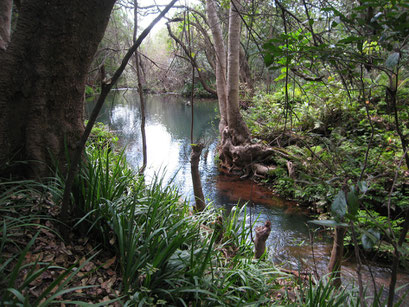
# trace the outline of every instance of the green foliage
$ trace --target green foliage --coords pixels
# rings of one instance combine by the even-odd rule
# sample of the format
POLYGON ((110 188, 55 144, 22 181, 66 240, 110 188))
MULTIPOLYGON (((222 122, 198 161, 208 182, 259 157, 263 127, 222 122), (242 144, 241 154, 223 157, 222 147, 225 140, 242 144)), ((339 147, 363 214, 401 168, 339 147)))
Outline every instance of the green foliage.
MULTIPOLYGON (((97 146, 101 148, 107 147, 110 148, 115 146, 118 142, 118 138, 113 132, 109 131, 108 127, 104 124, 100 122, 96 122, 93 127, 90 135, 87 141, 87 145, 97 146)), ((85 121, 85 125, 86 125, 88 121, 85 121)))
MULTIPOLYGON (((400 230, 402 229, 403 218, 393 219, 389 220, 386 216, 382 216, 377 212, 373 210, 358 210, 356 217, 356 223, 358 234, 358 240, 362 245, 363 248, 368 251, 371 250, 378 251, 382 253, 391 253, 393 249, 391 245, 387 242, 393 237, 399 237, 400 230), (381 239, 385 239, 387 241, 381 241, 381 239)), ((352 240, 350 236, 345 236, 345 244, 348 245, 352 244, 352 240)))
POLYGON ((273 287, 269 281, 279 273, 273 268, 264 267, 253 260, 252 247, 248 239, 249 233, 244 221, 240 221, 239 215, 247 209, 234 210, 223 220, 223 240, 216 244, 215 222, 211 228, 203 226, 213 220, 222 213, 210 207, 200 214, 191 215, 189 205, 181 200, 175 189, 156 178, 149 186, 145 185, 143 178, 137 177, 130 171, 122 154, 117 155, 108 149, 90 144, 86 150, 87 158, 83 166, 76 188, 81 192, 74 197, 84 216, 78 221, 77 226, 85 225, 100 236, 107 247, 116 251, 120 267, 123 293, 128 297, 126 304, 134 305, 173 304, 206 303, 242 304, 250 302, 269 302, 268 293, 273 287))
POLYGON ((297 306, 309 306, 313 307, 318 306, 334 306, 359 306, 359 299, 357 299, 358 295, 356 288, 348 289, 342 287, 338 289, 332 285, 331 278, 325 277, 318 281, 313 282, 313 278, 311 276, 309 279, 309 283, 307 287, 300 282, 300 288, 297 294, 297 306))
MULTIPOLYGON (((308 204, 315 210, 322 211, 328 209, 333 197, 338 193, 344 180, 350 185, 359 181, 368 144, 371 137, 371 127, 368 120, 365 107, 357 103, 342 103, 348 99, 345 91, 334 89, 330 95, 326 86, 306 84, 305 91, 295 91, 291 85, 288 92, 295 94, 290 102, 292 115, 288 114, 285 120, 286 108, 282 88, 273 94, 259 93, 254 99, 252 105, 244 115, 247 123, 254 137, 270 144, 274 141, 282 147, 275 148, 281 153, 274 156, 274 160, 277 165, 272 181, 277 192, 284 196, 298 199, 308 204), (287 161, 291 161, 296 171, 296 178, 290 178, 288 174, 287 161), (286 124, 287 130, 283 131, 286 124)), ((399 138, 395 131, 392 117, 383 117, 376 105, 369 104, 369 110, 374 128, 374 135, 367 161, 364 179, 366 186, 357 187, 364 190, 360 205, 378 206, 385 203, 396 167, 402 155, 399 138), (371 189, 367 190, 370 182, 371 189)), ((404 207, 409 200, 405 192, 404 174, 405 168, 398 170, 399 174, 392 197, 392 202, 395 207, 404 207)), ((373 91, 374 96, 379 92, 373 91)))

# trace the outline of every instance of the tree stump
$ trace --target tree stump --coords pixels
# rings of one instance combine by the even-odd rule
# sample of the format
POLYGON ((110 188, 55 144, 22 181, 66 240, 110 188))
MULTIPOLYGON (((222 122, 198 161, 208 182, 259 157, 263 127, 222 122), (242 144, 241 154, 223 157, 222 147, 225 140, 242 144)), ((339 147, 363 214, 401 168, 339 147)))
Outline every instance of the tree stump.
POLYGON ((254 245, 255 243, 255 258, 258 259, 263 255, 266 247, 266 241, 271 231, 271 223, 270 221, 266 221, 264 226, 259 226, 255 228, 256 235, 254 245))

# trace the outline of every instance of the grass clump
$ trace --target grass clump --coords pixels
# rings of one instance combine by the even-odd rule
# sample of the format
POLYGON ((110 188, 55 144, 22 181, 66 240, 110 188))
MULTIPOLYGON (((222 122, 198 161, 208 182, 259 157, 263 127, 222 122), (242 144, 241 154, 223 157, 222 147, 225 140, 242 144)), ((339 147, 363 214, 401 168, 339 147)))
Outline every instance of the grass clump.
POLYGON ((74 198, 83 216, 76 224, 80 228, 88 229, 97 233, 107 247, 114 249, 117 256, 117 263, 121 278, 120 292, 128 298, 123 302, 132 305, 166 304, 175 305, 204 304, 239 305, 250 303, 267 303, 274 287, 273 277, 280 273, 274 268, 262 267, 253 259, 252 248, 248 239, 249 232, 244 222, 239 222, 240 209, 223 219, 223 227, 216 230, 216 221, 223 213, 209 206, 203 213, 193 214, 189 204, 181 200, 176 189, 157 178, 150 184, 146 185, 143 178, 133 174, 129 169, 122 153, 116 155, 108 149, 102 149, 96 146, 88 146, 86 163, 82 167, 74 198), (224 232, 221 239, 219 231, 224 232))

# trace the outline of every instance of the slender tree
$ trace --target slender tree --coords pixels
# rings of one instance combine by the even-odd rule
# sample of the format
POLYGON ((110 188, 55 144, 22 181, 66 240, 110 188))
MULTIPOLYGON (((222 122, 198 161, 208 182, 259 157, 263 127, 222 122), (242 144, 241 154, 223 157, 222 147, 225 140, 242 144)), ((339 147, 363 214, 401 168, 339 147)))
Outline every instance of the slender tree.
MULTIPOLYGON (((146 140, 145 123, 146 119, 145 112, 145 99, 143 91, 142 80, 140 65, 141 61, 140 60, 140 56, 137 49, 134 55, 134 61, 137 77, 138 91, 140 100, 141 110, 141 125, 142 147, 143 161, 142 165, 138 171, 142 174, 146 168, 147 162, 147 151, 146 140)), ((135 44, 137 39, 138 17, 137 18, 138 12, 138 1, 134 0, 134 23, 133 40, 133 44, 135 44)))

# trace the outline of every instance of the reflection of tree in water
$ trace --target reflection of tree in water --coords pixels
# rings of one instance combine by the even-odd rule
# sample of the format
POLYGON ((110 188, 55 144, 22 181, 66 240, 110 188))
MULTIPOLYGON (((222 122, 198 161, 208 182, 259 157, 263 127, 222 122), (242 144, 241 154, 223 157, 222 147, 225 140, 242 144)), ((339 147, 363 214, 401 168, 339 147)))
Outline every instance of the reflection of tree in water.
MULTIPOLYGON (((190 133, 191 110, 191 106, 186 106, 184 98, 173 95, 152 95, 147 97, 146 106, 146 116, 147 126, 153 124, 160 124, 165 127, 171 136, 175 139, 181 140, 189 137, 190 133)), ((108 103, 102 109, 98 120, 109 125, 111 129, 123 131, 125 138, 127 134, 132 134, 132 138, 136 137, 140 137, 139 127, 140 115, 140 106, 136 91, 130 90, 124 92, 118 91, 114 91, 109 97, 108 103)), ((198 141, 209 139, 213 141, 217 135, 217 129, 215 128, 218 124, 216 119, 218 112, 214 101, 202 101, 198 100, 195 104, 194 109, 195 124, 194 133, 194 139, 198 141)), ((93 109, 94 103, 90 102, 86 107, 87 115, 93 109)))

